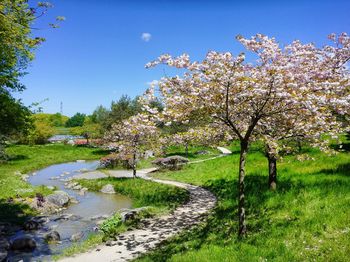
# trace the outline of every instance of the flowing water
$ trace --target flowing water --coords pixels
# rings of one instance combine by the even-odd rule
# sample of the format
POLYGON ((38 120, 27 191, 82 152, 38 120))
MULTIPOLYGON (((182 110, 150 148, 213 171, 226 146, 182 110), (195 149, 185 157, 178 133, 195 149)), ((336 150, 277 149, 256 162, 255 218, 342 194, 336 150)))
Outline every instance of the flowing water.
POLYGON ((80 195, 78 191, 66 189, 62 180, 68 179, 73 176, 88 171, 94 171, 98 166, 98 161, 91 161, 87 162, 75 162, 53 165, 32 174, 29 179, 29 183, 33 185, 39 185, 54 186, 59 190, 65 191, 72 197, 79 201, 78 203, 69 205, 67 209, 58 214, 49 217, 49 222, 45 223, 43 228, 33 232, 18 231, 10 240, 23 236, 29 236, 35 239, 37 247, 32 253, 23 253, 9 252, 9 261, 45 261, 50 260, 51 255, 59 254, 63 249, 72 245, 71 236, 75 234, 79 234, 83 236, 79 241, 86 239, 88 235, 96 230, 97 222, 102 220, 101 215, 109 216, 121 208, 130 208, 132 204, 130 198, 117 194, 107 194, 92 192, 88 192, 84 195, 80 195), (55 244, 47 244, 44 239, 45 234, 53 230, 57 231, 60 235, 61 241, 55 244))

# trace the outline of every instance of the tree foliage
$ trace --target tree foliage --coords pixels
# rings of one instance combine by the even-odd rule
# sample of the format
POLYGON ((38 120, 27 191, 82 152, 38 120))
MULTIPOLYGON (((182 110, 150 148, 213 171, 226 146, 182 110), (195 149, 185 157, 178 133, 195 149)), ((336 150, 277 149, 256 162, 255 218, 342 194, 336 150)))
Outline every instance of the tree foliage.
POLYGON ((145 151, 150 149, 156 152, 160 150, 159 135, 159 131, 157 127, 153 118, 148 114, 144 113, 140 113, 118 123, 113 124, 111 129, 106 135, 106 140, 112 142, 116 143, 118 146, 118 151, 117 155, 118 159, 128 162, 130 167, 133 169, 133 174, 136 178, 136 164, 137 162, 145 151))
POLYGON ((81 113, 77 113, 74 115, 66 121, 65 126, 68 127, 76 127, 81 126, 79 127, 83 126, 85 121, 86 115, 81 113))
MULTIPOLYGON (((44 41, 44 38, 35 36, 33 33, 32 27, 36 19, 44 15, 52 5, 47 2, 40 2, 35 6, 30 6, 27 0, 2 0, 0 3, 0 81, 0 88, 14 91, 19 90, 23 90, 24 86, 20 82, 20 77, 24 75, 29 62, 34 58, 34 51, 37 46, 44 41)), ((60 21, 64 20, 64 17, 57 17, 56 20, 60 21)), ((58 27, 54 24, 51 24, 52 27, 58 27)))
POLYGON ((32 122, 30 117, 31 113, 29 109, 22 104, 20 100, 17 100, 11 96, 8 92, 4 90, 0 90, 0 160, 3 159, 3 160, 7 158, 4 149, 6 139, 7 139, 11 136, 27 135, 29 131, 32 126, 32 122))
POLYGON ((31 113, 29 109, 22 104, 20 100, 16 100, 16 99, 10 96, 8 92, 0 92, 0 133, 3 137, 14 135, 20 133, 26 133, 31 126, 31 122, 30 115, 31 113))

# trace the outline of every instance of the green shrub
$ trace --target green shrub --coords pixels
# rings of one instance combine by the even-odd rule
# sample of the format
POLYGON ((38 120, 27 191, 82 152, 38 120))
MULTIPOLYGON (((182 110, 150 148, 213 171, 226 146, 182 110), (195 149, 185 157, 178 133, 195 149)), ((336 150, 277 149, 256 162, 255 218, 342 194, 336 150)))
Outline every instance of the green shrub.
POLYGON ((121 217, 119 213, 116 213, 110 218, 103 222, 104 223, 100 226, 100 230, 103 232, 104 236, 103 238, 104 240, 110 238, 111 238, 117 235, 121 231, 121 227, 123 223, 121 219, 121 217))

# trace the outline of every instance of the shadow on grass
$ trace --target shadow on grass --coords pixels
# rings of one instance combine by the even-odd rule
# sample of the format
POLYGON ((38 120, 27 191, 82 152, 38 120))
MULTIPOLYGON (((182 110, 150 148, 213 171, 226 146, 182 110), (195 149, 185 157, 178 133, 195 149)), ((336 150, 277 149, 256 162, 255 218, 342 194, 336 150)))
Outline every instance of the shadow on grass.
POLYGON ((336 175, 350 176, 350 163, 345 163, 347 164, 342 164, 337 166, 336 168, 332 169, 323 169, 317 173, 319 174, 336 175))
MULTIPOLYGON (((157 250, 145 256, 151 261, 167 261, 172 255, 194 249, 198 249, 205 244, 212 243, 218 245, 224 245, 228 243, 237 241, 237 203, 238 185, 236 180, 220 179, 208 181, 204 186, 218 197, 218 201, 217 205, 206 221, 189 232, 185 232, 169 240, 164 241, 162 246, 157 250)), ((246 204, 248 224, 248 232, 257 232, 269 223, 270 215, 272 211, 265 208, 265 204, 272 194, 282 194, 291 189, 291 182, 288 180, 280 180, 278 186, 278 191, 272 193, 267 186, 267 177, 256 175, 250 175, 246 177, 246 204), (255 217, 259 219, 252 219, 255 217)))
POLYGON ((99 150, 95 150, 91 153, 94 155, 103 156, 109 154, 110 152, 109 150, 97 149, 99 150))
POLYGON ((29 157, 24 155, 10 155, 8 160, 11 161, 15 161, 29 159, 29 157))
MULTIPOLYGON (((320 178, 318 173, 306 176, 301 176, 297 174, 287 177, 281 176, 278 181, 277 188, 275 192, 269 190, 267 184, 268 177, 255 174, 247 175, 245 180, 246 188, 246 209, 248 237, 241 240, 237 240, 237 229, 238 225, 237 216, 237 199, 238 187, 236 179, 223 179, 209 180, 205 185, 206 188, 215 194, 218 198, 218 202, 212 213, 204 223, 189 232, 185 232, 174 238, 165 241, 159 249, 148 255, 145 255, 146 261, 167 261, 175 254, 185 253, 190 250, 197 250, 206 245, 210 245, 223 246, 234 243, 238 245, 243 244, 254 245, 255 241, 262 238, 271 230, 277 230, 279 234, 283 234, 292 228, 302 225, 301 218, 304 211, 302 207, 291 212, 288 217, 281 219, 274 217, 281 210, 288 210, 292 207, 288 204, 300 197, 302 200, 305 195, 316 199, 333 195, 337 197, 344 197, 344 192, 346 192, 350 186, 350 180, 339 178, 333 178, 326 175, 320 178)), ((350 175, 350 163, 338 166, 336 170, 323 171, 322 173, 350 175)))
POLYGON ((9 223, 18 225, 22 225, 30 216, 28 214, 28 210, 29 212, 30 208, 27 204, 16 203, 11 200, 11 199, 7 200, 1 199, 0 202, 0 222, 7 223, 9 223))
POLYGON ((185 152, 174 152, 166 154, 166 157, 173 156, 178 155, 176 156, 181 156, 187 158, 197 158, 198 156, 198 155, 194 153, 190 153, 190 151, 187 155, 185 152))
POLYGON ((350 152, 350 142, 345 142, 347 143, 342 143, 340 146, 339 144, 331 145, 331 148, 337 151, 341 151, 350 152))

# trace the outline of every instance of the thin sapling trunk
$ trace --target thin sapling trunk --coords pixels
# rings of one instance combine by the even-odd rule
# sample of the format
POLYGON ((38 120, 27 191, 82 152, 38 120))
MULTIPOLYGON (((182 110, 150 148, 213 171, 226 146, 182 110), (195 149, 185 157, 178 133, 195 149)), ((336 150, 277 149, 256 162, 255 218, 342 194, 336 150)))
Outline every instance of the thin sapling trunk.
POLYGON ((276 190, 277 182, 277 160, 276 156, 271 154, 267 154, 268 164, 269 170, 269 174, 268 185, 271 190, 276 190))
POLYGON ((136 154, 134 151, 133 156, 132 166, 133 174, 133 178, 136 178, 136 154))
POLYGON ((239 166, 239 174, 238 193, 239 191, 238 198, 238 207, 239 225, 238 236, 239 238, 243 237, 246 233, 247 231, 246 227, 245 210, 245 185, 244 181, 245 175, 245 168, 246 158, 248 150, 248 142, 243 140, 241 143, 240 159, 239 166))

